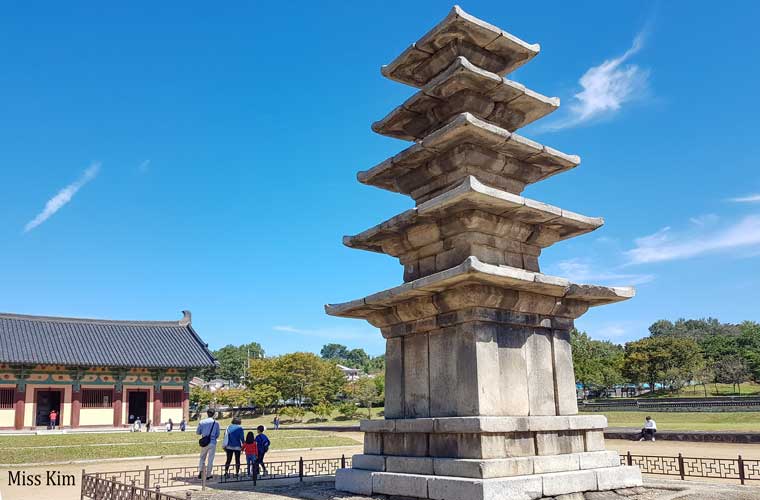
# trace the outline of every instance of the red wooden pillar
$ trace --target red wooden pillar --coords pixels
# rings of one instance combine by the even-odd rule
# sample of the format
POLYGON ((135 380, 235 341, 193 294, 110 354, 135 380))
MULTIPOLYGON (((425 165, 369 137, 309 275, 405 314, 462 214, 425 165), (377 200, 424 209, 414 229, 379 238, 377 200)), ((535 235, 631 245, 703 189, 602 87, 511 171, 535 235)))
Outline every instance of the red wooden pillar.
POLYGON ((78 428, 80 423, 80 415, 82 396, 81 388, 73 387, 72 389, 71 412, 71 428, 78 428))
POLYGON ((114 389, 113 406, 112 404, 114 413, 113 418, 113 427, 122 427, 122 408, 123 392, 123 388, 117 390, 116 388, 114 389))
POLYGON ((156 426, 161 423, 162 395, 160 386, 154 388, 153 414, 153 425, 156 426))
POLYGON ((23 429, 24 425, 25 407, 25 402, 26 392, 25 387, 17 386, 15 394, 15 400, 14 404, 15 410, 15 416, 14 427, 18 430, 23 429))

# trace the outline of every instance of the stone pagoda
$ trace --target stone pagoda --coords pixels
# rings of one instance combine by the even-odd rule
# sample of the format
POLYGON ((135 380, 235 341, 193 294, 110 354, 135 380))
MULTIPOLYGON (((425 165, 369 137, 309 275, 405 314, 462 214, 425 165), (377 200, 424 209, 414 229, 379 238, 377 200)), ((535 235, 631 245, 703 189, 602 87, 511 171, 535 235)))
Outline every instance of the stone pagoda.
POLYGON ((360 182, 411 196, 417 206, 357 235, 343 238, 347 246, 396 256, 404 267, 404 284, 357 300, 325 306, 329 315, 364 319, 379 328, 386 339, 385 420, 363 421, 364 454, 353 457, 352 468, 337 471, 336 489, 367 495, 373 494, 442 500, 533 499, 565 495, 577 499, 580 492, 627 488, 642 485, 638 467, 621 466, 617 452, 604 450, 604 415, 578 415, 570 336, 575 320, 591 307, 625 300, 634 296, 634 289, 575 284, 540 272, 538 258, 543 247, 598 229, 603 221, 520 196, 525 186, 578 166, 580 159, 520 136, 514 131, 556 110, 560 103, 503 77, 539 54, 539 46, 527 43, 454 7, 447 17, 381 71, 388 78, 419 88, 418 92, 371 127, 377 133, 414 142, 412 146, 357 176, 360 182))

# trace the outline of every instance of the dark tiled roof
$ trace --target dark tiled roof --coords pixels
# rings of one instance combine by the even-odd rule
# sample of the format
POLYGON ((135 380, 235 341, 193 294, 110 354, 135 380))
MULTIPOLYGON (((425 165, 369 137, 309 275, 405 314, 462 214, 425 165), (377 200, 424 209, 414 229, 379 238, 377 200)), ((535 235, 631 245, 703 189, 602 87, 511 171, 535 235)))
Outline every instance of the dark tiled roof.
POLYGON ((182 319, 178 321, 121 321, 20 315, 0 313, 0 363, 17 364, 52 364, 74 366, 92 366, 162 368, 204 368, 214 366, 214 358, 192 327, 190 313, 186 310, 182 319))

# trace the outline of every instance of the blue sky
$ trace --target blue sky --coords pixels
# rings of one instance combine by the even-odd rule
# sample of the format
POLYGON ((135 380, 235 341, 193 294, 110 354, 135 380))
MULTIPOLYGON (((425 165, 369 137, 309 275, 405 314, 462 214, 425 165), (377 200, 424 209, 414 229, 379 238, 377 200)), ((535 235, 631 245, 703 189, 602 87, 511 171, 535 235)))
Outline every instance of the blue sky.
MULTIPOLYGON (((322 304, 353 299, 402 283, 402 267, 391 257, 343 248, 340 236, 359 232, 413 205, 407 197, 358 184, 354 175, 406 147, 406 143, 371 133, 370 125, 415 91, 381 77, 379 69, 447 14, 450 2, 377 2, 230 3, 170 2, 115 5, 92 2, 3 5, 0 27, 0 312, 130 319, 177 319, 184 307, 193 311, 195 326, 212 347, 256 340, 270 353, 318 349, 331 340, 380 354, 384 341, 375 329, 361 321, 326 317, 322 304)), ((462 8, 542 48, 541 54, 510 77, 542 93, 562 98, 561 110, 522 131, 524 135, 582 158, 581 167, 528 188, 524 195, 607 221, 601 230, 545 250, 541 270, 585 282, 638 285, 638 297, 625 303, 593 309, 577 322, 593 336, 620 342, 645 335, 648 324, 660 318, 715 316, 724 321, 758 320, 757 291, 760 266, 760 148, 757 137, 760 32, 755 27, 760 5, 754 2, 469 2, 462 8)))

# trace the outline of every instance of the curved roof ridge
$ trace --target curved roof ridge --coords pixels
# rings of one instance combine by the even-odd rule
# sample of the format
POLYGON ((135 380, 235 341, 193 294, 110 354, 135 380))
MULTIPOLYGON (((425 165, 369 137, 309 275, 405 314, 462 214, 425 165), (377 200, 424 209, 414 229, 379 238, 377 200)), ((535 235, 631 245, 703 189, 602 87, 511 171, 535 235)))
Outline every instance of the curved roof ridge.
POLYGON ((156 326, 186 326, 190 323, 189 316, 189 311, 183 311, 183 317, 178 320, 120 320, 93 318, 65 317, 61 316, 46 316, 22 314, 0 312, 0 319, 8 319, 38 321, 56 322, 61 323, 86 323, 107 324, 124 325, 147 326, 155 325, 156 326))

